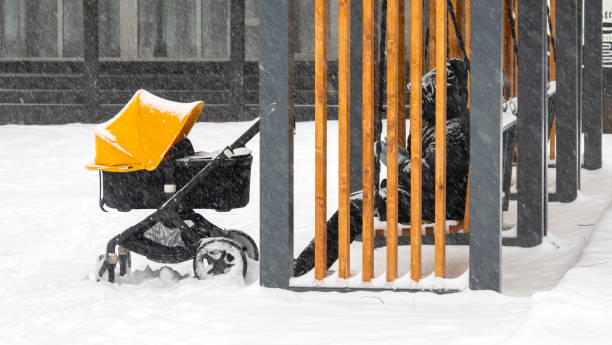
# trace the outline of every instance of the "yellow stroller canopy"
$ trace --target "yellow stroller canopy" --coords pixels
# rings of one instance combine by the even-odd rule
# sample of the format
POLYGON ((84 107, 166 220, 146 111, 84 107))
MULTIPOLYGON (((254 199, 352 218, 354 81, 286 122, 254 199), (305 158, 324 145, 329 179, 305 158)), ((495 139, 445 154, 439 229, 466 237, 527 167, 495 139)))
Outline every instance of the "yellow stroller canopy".
POLYGON ((115 172, 127 172, 145 169, 149 171, 155 170, 171 147, 187 136, 200 115, 204 103, 200 101, 191 103, 182 103, 170 101, 154 95, 145 90, 139 90, 117 115, 108 121, 97 126, 95 130, 95 144, 96 152, 94 163, 85 167, 91 170, 101 170, 115 172))

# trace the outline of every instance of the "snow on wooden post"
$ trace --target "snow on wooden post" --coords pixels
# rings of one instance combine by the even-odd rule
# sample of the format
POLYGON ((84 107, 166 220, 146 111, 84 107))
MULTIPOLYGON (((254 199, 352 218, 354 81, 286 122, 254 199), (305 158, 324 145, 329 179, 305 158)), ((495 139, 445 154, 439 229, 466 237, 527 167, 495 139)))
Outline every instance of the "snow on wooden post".
MULTIPOLYGON (((445 277, 445 256, 446 216, 446 79, 446 40, 439 38, 436 42, 436 72, 435 137, 435 229, 435 277, 445 277)), ((446 1, 436 1, 436 37, 445 37, 446 31, 447 6, 446 1)))
POLYGON ((327 158, 327 45, 327 0, 316 0, 315 3, 315 279, 321 280, 325 277, 327 270, 327 241, 326 218, 327 198, 326 191, 327 187, 326 178, 327 166, 326 162, 327 158))
POLYGON ((339 268, 338 273, 339 277, 345 279, 350 277, 350 0, 339 0, 338 5, 338 102, 338 109, 339 129, 338 140, 339 144, 338 193, 339 193, 338 200, 339 204, 338 211, 338 250, 339 268))
POLYGON ((374 95, 375 89, 374 80, 375 76, 374 72, 375 42, 375 0, 363 0, 363 43, 362 47, 363 53, 362 102, 363 102, 362 113, 363 142, 362 149, 363 160, 362 165, 363 198, 362 205, 362 282, 370 282, 373 276, 373 257, 374 243, 373 239, 374 227, 374 202, 375 196, 374 181, 374 138, 375 134, 374 115, 374 95))
POLYGON ((410 80, 411 84, 410 105, 411 158, 411 230, 410 234, 411 244, 411 278, 415 281, 419 281, 421 277, 421 234, 422 212, 422 164, 421 166, 422 145, 421 141, 422 135, 422 90, 423 52, 423 4, 421 0, 411 0, 410 15, 411 13, 410 28, 410 80))
POLYGON ((387 265, 386 278, 388 282, 394 281, 397 277, 398 271, 397 267, 398 231, 398 138, 399 97, 406 97, 403 95, 398 95, 399 89, 399 59, 400 19, 399 13, 400 7, 399 0, 388 0, 387 7, 387 198, 386 202, 387 238, 387 265))

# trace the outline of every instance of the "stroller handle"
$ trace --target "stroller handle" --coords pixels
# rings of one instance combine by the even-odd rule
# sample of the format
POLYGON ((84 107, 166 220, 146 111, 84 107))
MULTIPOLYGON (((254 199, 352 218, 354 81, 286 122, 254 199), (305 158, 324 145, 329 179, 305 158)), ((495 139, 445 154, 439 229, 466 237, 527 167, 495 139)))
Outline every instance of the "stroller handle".
POLYGON ((231 150, 233 150, 240 147, 244 147, 259 131, 259 119, 257 119, 257 121, 245 132, 233 143, 229 146, 231 150))

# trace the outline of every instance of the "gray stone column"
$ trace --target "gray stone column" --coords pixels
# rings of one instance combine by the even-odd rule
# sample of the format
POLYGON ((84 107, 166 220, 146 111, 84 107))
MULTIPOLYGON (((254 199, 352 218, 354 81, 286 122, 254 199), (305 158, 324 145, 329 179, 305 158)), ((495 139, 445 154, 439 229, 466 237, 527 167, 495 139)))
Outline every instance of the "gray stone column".
POLYGON ((470 238, 469 285, 471 289, 501 291, 501 225, 502 137, 501 133, 502 95, 502 29, 503 15, 502 6, 503 0, 472 0, 472 7, 471 100, 470 131, 470 181, 471 185, 470 200, 470 238))
POLYGON ((293 130, 294 120, 293 75, 294 64, 293 53, 293 17, 293 0, 259 0, 260 29, 259 89, 260 97, 260 284, 265 287, 288 288, 293 269, 293 130))

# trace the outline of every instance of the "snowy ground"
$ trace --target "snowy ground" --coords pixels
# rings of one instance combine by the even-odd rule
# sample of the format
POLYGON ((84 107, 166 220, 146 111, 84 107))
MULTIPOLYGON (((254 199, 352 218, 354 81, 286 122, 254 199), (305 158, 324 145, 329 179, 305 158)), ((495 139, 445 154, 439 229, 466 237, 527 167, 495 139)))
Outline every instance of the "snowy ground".
MULTIPOLYGON (((609 344, 607 325, 612 316, 612 137, 604 136, 604 168, 595 172, 583 171, 582 193, 573 204, 550 204, 549 235, 541 246, 529 249, 503 247, 503 293, 468 291, 452 294, 373 292, 336 293, 311 292, 303 293, 261 288, 257 282, 258 268, 254 264, 245 283, 199 281, 191 278, 191 262, 166 268, 137 256, 133 258, 134 277, 127 284, 113 285, 91 281, 95 257, 102 252, 109 238, 148 215, 149 211, 115 212, 103 213, 97 208, 98 175, 83 169, 93 158, 93 126, 76 124, 64 126, 0 126, 0 221, 2 225, 0 247, 0 343, 5 344, 90 344, 123 342, 129 344, 195 343, 234 344, 313 344, 409 343, 414 344, 528 344, 609 344)), ((295 250, 297 254, 313 236, 314 123, 298 123, 295 144, 295 250)), ((258 240, 259 189, 258 142, 258 136, 249 145, 254 151, 251 203, 245 208, 226 213, 201 212, 219 226, 243 229, 258 240)), ((190 136, 197 150, 212 150, 230 142, 248 127, 248 123, 198 123, 190 136)), ((337 123, 329 122, 329 215, 336 209, 337 123)), ((467 248, 457 246, 448 248, 449 276, 466 285, 467 248)), ((433 270, 431 248, 424 248, 424 276, 433 270)), ((354 265, 359 263, 360 243, 352 245, 354 265)), ((400 259, 409 257, 409 248, 401 247, 400 259)), ((375 253, 376 259, 384 257, 384 248, 375 253)), ((400 266, 400 274, 407 274, 407 266, 400 266)), ((376 274, 383 273, 378 259, 376 274)))

